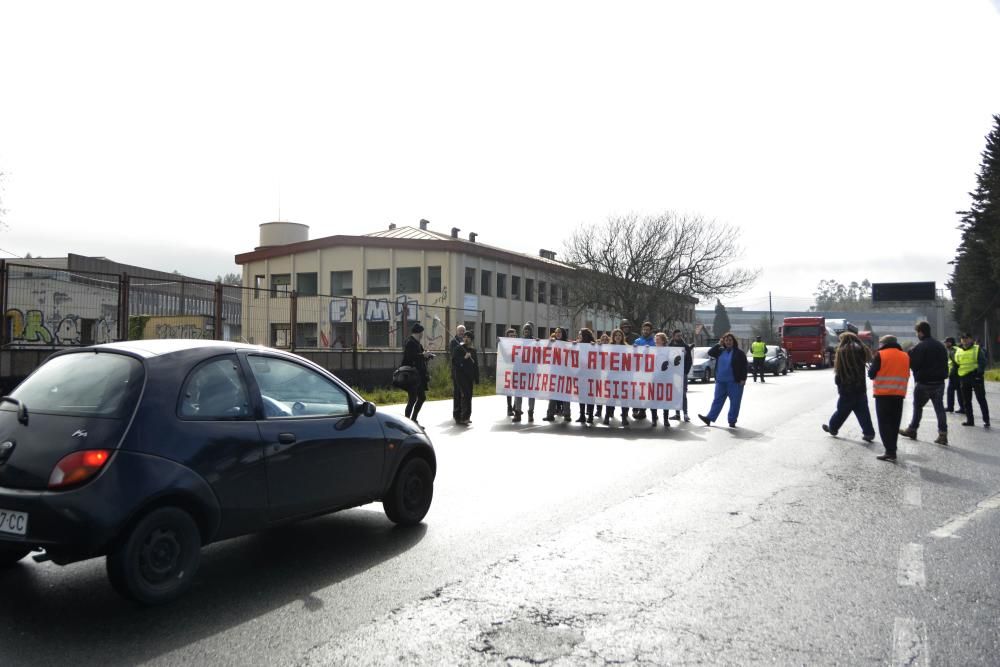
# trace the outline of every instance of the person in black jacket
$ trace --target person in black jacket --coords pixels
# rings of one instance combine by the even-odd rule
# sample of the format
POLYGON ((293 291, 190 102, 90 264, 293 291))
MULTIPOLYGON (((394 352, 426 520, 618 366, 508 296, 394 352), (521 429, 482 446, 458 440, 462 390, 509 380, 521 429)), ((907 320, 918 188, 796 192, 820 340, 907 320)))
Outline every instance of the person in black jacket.
MULTIPOLYGON (((684 365, 683 388, 683 420, 689 423, 687 394, 688 382, 688 375, 693 364, 692 345, 688 345, 682 336, 681 330, 675 329, 672 333, 672 338, 669 344, 672 347, 679 347, 684 349, 684 365)), ((681 411, 677 410, 672 420, 681 420, 681 411)))
POLYGON ((455 351, 463 345, 464 336, 466 329, 464 325, 458 325, 455 330, 456 334, 449 343, 449 358, 451 362, 451 373, 453 384, 453 418, 456 424, 460 422, 461 414, 461 394, 455 361, 455 351))
POLYGON ((708 415, 697 415, 708 426, 718 418, 728 397, 729 403, 728 421, 731 428, 735 428, 739 414, 742 397, 748 370, 748 362, 745 354, 738 346, 737 340, 731 332, 726 332, 718 343, 707 352, 709 356, 717 359, 716 366, 716 378, 714 399, 708 415))
MULTIPOLYGON (((579 423, 593 424, 595 404, 586 404, 580 401, 579 406, 579 417, 576 421, 579 423)), ((579 331, 577 340, 574 343, 594 345, 596 342, 593 332, 590 328, 584 327, 579 331)), ((581 349, 580 356, 582 357, 587 353, 581 349)))
POLYGON ((946 389, 946 412, 955 412, 959 414, 963 414, 964 410, 962 402, 962 394, 960 388, 960 382, 958 374, 958 366, 955 362, 956 344, 955 338, 949 336, 944 339, 944 344, 948 353, 949 361, 949 374, 946 389), (955 409, 956 405, 956 397, 957 399, 957 410, 955 409))
POLYGON ((915 326, 915 331, 920 342, 909 351, 910 365, 914 379, 913 408, 911 421, 908 427, 898 430, 900 434, 915 440, 922 415, 923 408, 929 400, 932 404, 937 418, 938 436, 934 443, 942 445, 948 445, 947 422, 943 399, 945 384, 948 377, 948 352, 944 345, 931 337, 931 328, 928 322, 922 321, 915 326))
POLYGON ((416 422, 420 410, 426 399, 426 392, 429 386, 429 375, 426 362, 429 358, 433 358, 433 354, 424 350, 421 343, 424 327, 417 321, 411 329, 411 334, 407 339, 404 346, 402 365, 414 367, 417 371, 417 380, 407 388, 408 399, 405 410, 405 416, 416 422))
POLYGON ((854 413, 862 429, 862 439, 871 443, 875 437, 875 430, 867 400, 866 375, 866 365, 871 361, 872 355, 870 350, 855 333, 845 331, 840 335, 834 363, 835 381, 838 391, 838 401, 836 409, 828 424, 821 425, 824 431, 835 436, 850 414, 854 413))
POLYGON ((462 425, 468 425, 471 421, 471 404, 474 386, 479 380, 479 373, 477 353, 473 345, 474 337, 472 332, 466 331, 463 338, 463 343, 454 350, 452 358, 452 364, 455 369, 456 377, 460 392, 460 414, 457 424, 462 425))

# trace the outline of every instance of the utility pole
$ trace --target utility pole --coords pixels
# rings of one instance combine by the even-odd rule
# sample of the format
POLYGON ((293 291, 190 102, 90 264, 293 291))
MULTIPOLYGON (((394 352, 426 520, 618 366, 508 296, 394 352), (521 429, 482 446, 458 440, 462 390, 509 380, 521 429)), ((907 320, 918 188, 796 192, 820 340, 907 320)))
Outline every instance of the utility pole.
POLYGON ((774 335, 774 330, 772 300, 771 292, 769 290, 769 316, 770 328, 769 337, 774 335))

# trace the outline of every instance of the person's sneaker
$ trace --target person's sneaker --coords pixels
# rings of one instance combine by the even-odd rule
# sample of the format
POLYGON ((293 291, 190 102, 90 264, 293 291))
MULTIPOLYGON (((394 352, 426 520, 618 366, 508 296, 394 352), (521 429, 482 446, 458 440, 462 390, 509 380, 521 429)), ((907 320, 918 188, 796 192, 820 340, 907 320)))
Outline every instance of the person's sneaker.
POLYGON ((568 423, 568 422, 572 421, 572 419, 571 415, 567 414, 565 415, 564 416, 564 422, 568 423))
POLYGON ((989 430, 990 430, 990 423, 986 422, 988 423, 984 423, 984 429, 989 430))
POLYGON ((593 424, 593 419, 594 419, 592 415, 588 415, 586 422, 586 423, 591 424, 593 424))
POLYGON ((684 422, 690 422, 690 417, 686 414, 684 414, 683 419, 684 422))
POLYGON ((575 421, 578 423, 584 423, 586 422, 586 418, 585 416, 581 414, 575 421))
POLYGON ((838 432, 834 430, 830 429, 829 425, 824 423, 821 427, 823 431, 828 433, 833 436, 836 436, 838 432))
POLYGON ((895 455, 884 454, 876 456, 876 459, 883 461, 894 462, 897 460, 895 455))
POLYGON ((909 438, 912 440, 916 440, 917 436, 917 430, 910 427, 906 427, 908 428, 899 429, 899 434, 909 438))
POLYGON ((961 422, 961 425, 966 426, 973 426, 975 425, 974 422, 970 421, 965 421, 961 422))
POLYGON ((542 420, 547 422, 551 422, 555 421, 555 417, 554 417, 550 415, 546 415, 542 420))
POLYGON ((948 439, 947 432, 939 432, 938 437, 934 441, 935 444, 947 446, 948 444, 948 439))
POLYGON ((529 411, 528 414, 528 422, 532 422, 534 421, 533 412, 534 411, 529 411))
POLYGON ((514 411, 512 408, 508 408, 507 411, 507 416, 512 416, 514 415, 514 411))
POLYGON ((624 427, 629 426, 630 423, 628 419, 627 415, 623 415, 621 421, 621 425, 624 427))
POLYGON ((875 435, 862 435, 862 440, 868 443, 870 443, 874 441, 875 437, 875 435))
POLYGON ((670 419, 679 421, 681 420, 681 416, 680 412, 676 412, 670 419))
POLYGON ((520 423, 522 419, 521 414, 522 413, 515 413, 512 420, 513 423, 520 423))
POLYGON ((698 418, 707 426, 711 425, 711 420, 707 417, 703 415, 699 414, 698 413, 698 418))
POLYGON ((606 425, 610 425, 610 418, 609 416, 605 416, 603 420, 603 424, 606 425))
POLYGON ((736 428, 737 426, 738 425, 734 422, 730 422, 729 425, 730 428, 736 428))

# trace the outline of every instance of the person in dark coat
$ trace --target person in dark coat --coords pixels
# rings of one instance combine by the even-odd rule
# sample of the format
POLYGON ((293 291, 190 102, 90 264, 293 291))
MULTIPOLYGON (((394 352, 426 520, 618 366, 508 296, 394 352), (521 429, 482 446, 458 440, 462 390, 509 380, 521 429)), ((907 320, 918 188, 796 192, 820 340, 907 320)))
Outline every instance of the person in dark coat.
MULTIPOLYGON (((522 408, 523 404, 523 396, 517 396, 514 400, 514 417, 512 421, 515 423, 521 422, 523 412, 522 408)), ((534 334, 535 330, 534 325, 530 320, 523 324, 521 332, 523 338, 529 340, 537 340, 534 334)), ((534 422, 535 398, 528 397, 528 422, 534 422)))
POLYGON ((471 421, 471 405, 474 387, 479 382, 479 371, 477 353, 473 345, 474 337, 472 332, 466 331, 464 335, 462 345, 455 348, 452 359, 452 364, 456 371, 456 377, 460 392, 460 416, 457 423, 461 425, 468 425, 471 421))
MULTIPOLYGON (((555 400, 550 400, 548 404, 546 416, 542 421, 552 422, 556 420, 559 415, 563 415, 565 423, 571 421, 571 417, 570 402, 555 400)), ((561 327, 555 327, 552 332, 549 340, 558 341, 568 341, 568 331, 561 327)))
POLYGON ((931 328, 928 322, 922 321, 915 326, 915 331, 920 342, 909 351, 910 365, 914 380, 913 405, 911 422, 908 427, 899 431, 899 434, 915 440, 922 415, 923 406, 930 400, 937 418, 938 436, 934 443, 942 445, 948 445, 947 420, 943 401, 945 384, 948 377, 948 352, 944 345, 931 337, 931 328))
MULTIPOLYGON (((683 420, 689 423, 688 408, 687 390, 688 384, 688 375, 693 364, 692 345, 688 345, 682 336, 681 330, 675 329, 672 333, 672 338, 669 345, 673 347, 679 347, 684 349, 684 357, 683 396, 683 420)), ((681 411, 677 410, 672 420, 681 420, 681 411)))
POLYGON ((745 354, 738 346, 737 340, 730 331, 721 337, 720 342, 708 350, 708 355, 716 359, 716 376, 714 400, 707 416, 699 414, 698 417, 708 426, 718 418, 727 399, 729 403, 728 421, 730 428, 735 428, 738 418, 748 370, 748 362, 745 354))
POLYGON ((432 353, 425 351, 421 343, 424 327, 418 322, 413 325, 411 332, 404 345, 402 366, 411 366, 417 369, 417 381, 407 388, 408 399, 404 415, 416 422, 420 410, 426 399, 426 392, 429 387, 429 373, 427 367, 427 360, 433 357, 432 353))
MULTIPOLYGON (((575 421, 582 423, 592 424, 594 416, 594 404, 586 404, 579 402, 579 418, 575 421)), ((574 343, 594 345, 596 342, 594 335, 591 329, 584 327, 579 331, 577 340, 574 343)), ((581 350, 580 354, 582 358, 585 352, 581 350)))
POLYGON ((455 330, 457 335, 449 342, 449 358, 451 362, 451 372, 453 384, 453 418, 456 423, 459 423, 461 416, 461 394, 455 361, 455 353, 458 348, 462 346, 466 329, 464 325, 458 325, 455 330))
POLYGON ((821 425, 824 431, 835 436, 848 417, 853 412, 862 428, 862 439, 871 443, 876 435, 868 404, 866 380, 866 364, 871 361, 871 351, 856 334, 846 331, 840 335, 834 363, 835 377, 838 393, 837 407, 828 424, 821 425))
POLYGON ((949 375, 946 388, 947 402, 945 412, 955 412, 960 414, 964 414, 960 384, 958 373, 958 366, 955 362, 956 346, 956 342, 955 338, 949 336, 944 339, 944 343, 949 356, 949 375), (956 405, 956 397, 957 399, 957 410, 955 409, 956 405))
MULTIPOLYGON (((507 416, 511 417, 515 415, 514 404, 514 397, 510 395, 506 395, 507 411, 507 416)), ((505 337, 510 338, 517 338, 517 331, 512 328, 508 328, 505 333, 505 337)), ((520 421, 519 419, 514 421, 520 421)))

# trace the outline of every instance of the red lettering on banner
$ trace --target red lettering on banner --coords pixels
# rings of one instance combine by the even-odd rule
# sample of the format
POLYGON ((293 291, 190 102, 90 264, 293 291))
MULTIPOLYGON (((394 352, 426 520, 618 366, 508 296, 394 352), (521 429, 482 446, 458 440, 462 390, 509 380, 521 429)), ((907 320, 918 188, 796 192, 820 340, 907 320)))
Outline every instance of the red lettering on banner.
POLYGON ((620 353, 611 353, 610 358, 610 371, 617 371, 621 370, 621 366, 622 356, 620 353))
POLYGON ((628 353, 624 354, 620 355, 620 366, 619 370, 624 371, 632 371, 632 356, 628 353))
POLYGON ((561 348, 553 348, 552 355, 552 363, 556 365, 562 365, 563 351, 561 348))
POLYGON ((591 369, 597 368, 598 362, 598 355, 596 351, 590 351, 587 355, 587 367, 591 369))
POLYGON ((542 354, 542 363, 547 364, 552 364, 552 347, 546 347, 542 354))
POLYGON ((650 373, 654 373, 655 369, 656 354, 646 354, 645 357, 645 372, 650 373))
POLYGON ((579 352, 576 350, 569 351, 570 365, 574 368, 579 368, 579 352))
POLYGON ((673 386, 671 382, 666 385, 666 401, 672 401, 673 386))
POLYGON ((504 389, 511 389, 511 377, 512 373, 509 371, 505 371, 504 376, 504 389))
POLYGON ((522 347, 521 345, 513 345, 511 348, 511 359, 512 363, 516 363, 518 354, 522 347))

